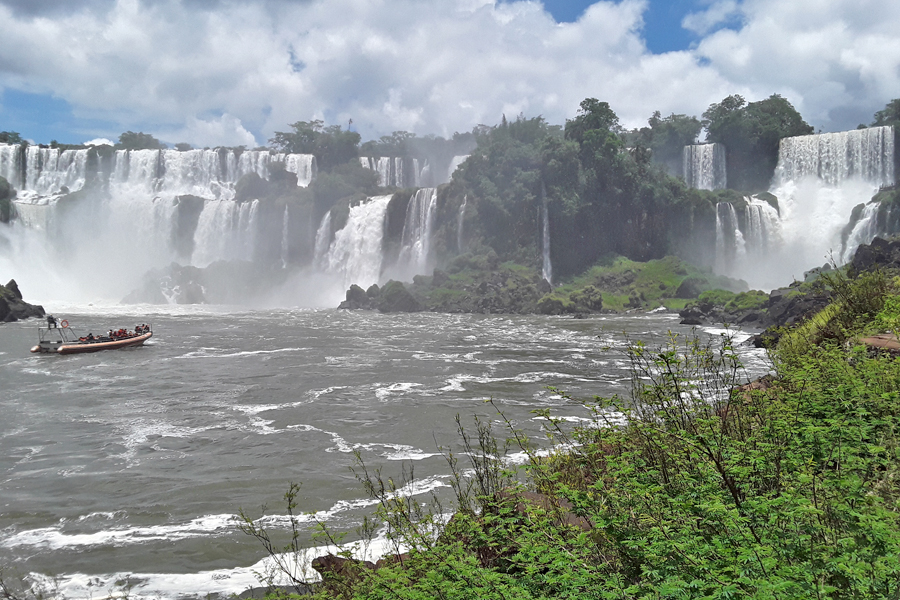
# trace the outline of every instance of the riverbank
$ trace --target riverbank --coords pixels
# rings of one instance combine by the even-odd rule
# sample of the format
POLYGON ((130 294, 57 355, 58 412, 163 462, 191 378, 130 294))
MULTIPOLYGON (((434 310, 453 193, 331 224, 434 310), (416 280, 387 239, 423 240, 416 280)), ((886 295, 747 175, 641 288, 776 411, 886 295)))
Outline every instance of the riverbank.
POLYGON ((732 344, 677 338, 657 349, 637 343, 629 348, 633 387, 629 395, 596 400, 592 420, 570 429, 548 411, 538 411, 557 450, 547 454, 536 451, 503 414, 460 427, 468 458, 454 466, 456 504, 450 521, 440 519, 446 510, 414 508, 377 474, 364 473, 363 482, 379 505, 378 520, 390 524, 391 538, 409 551, 404 561, 374 569, 354 562, 327 574, 320 598, 404 598, 445 597, 511 598, 654 597, 846 597, 891 598, 900 573, 900 519, 897 508, 900 455, 900 362, 859 342, 863 335, 900 328, 900 289, 894 275, 878 270, 831 277, 832 304, 790 329, 773 350, 774 374, 763 383, 748 386, 732 344), (519 472, 511 471, 505 437, 529 459, 519 472), (507 430, 490 426, 499 418, 507 430))

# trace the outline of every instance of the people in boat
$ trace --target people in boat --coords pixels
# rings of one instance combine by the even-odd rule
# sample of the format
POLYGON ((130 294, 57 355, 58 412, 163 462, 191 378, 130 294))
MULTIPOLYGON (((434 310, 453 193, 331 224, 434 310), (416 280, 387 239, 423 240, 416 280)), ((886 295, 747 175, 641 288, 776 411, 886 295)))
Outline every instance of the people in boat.
POLYGON ((95 338, 92 333, 89 333, 87 337, 87 341, 93 341, 95 338))
POLYGON ((47 315, 48 330, 50 328, 57 328, 58 325, 57 320, 53 315, 47 315))

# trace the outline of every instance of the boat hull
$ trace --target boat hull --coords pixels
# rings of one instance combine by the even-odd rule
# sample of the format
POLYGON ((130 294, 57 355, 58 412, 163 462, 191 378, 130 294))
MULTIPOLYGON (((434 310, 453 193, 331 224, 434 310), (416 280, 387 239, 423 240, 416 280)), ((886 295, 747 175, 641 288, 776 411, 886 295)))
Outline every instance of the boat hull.
POLYGON ((138 336, 106 342, 84 342, 65 344, 61 345, 56 351, 56 353, 65 355, 69 354, 88 353, 122 348, 134 346, 139 346, 152 337, 152 331, 138 336))

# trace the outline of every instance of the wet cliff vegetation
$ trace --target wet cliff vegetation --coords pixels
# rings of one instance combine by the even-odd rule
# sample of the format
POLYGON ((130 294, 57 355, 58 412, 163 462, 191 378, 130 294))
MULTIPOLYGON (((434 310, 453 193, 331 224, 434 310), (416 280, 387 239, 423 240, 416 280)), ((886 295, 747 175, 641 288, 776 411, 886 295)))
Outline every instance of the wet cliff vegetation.
MULTIPOLYGON (((398 553, 375 564, 352 561, 349 554, 319 558, 311 566, 323 574, 322 584, 310 590, 302 584, 301 569, 292 571, 295 585, 271 590, 273 597, 309 590, 322 598, 491 598, 896 598, 900 587, 900 364, 891 353, 878 353, 859 341, 862 335, 900 328, 899 278, 876 269, 856 275, 828 274, 835 302, 815 317, 791 329, 772 354, 774 374, 750 383, 728 336, 712 342, 674 336, 664 348, 650 348, 636 341, 629 349, 633 387, 630 396, 597 399, 589 403, 595 421, 572 429, 546 412, 548 451, 539 451, 510 422, 460 423, 460 452, 445 451, 456 496, 453 506, 425 505, 396 493, 409 477, 397 481, 367 467, 361 455, 356 475, 380 508, 359 534, 383 528, 398 553), (528 459, 521 467, 507 460, 509 451, 524 452, 528 459)), ((247 516, 243 529, 266 540, 273 555, 294 558, 306 566, 295 535, 288 554, 247 516)), ((293 485, 287 497, 293 515, 302 510, 300 489, 293 485)))

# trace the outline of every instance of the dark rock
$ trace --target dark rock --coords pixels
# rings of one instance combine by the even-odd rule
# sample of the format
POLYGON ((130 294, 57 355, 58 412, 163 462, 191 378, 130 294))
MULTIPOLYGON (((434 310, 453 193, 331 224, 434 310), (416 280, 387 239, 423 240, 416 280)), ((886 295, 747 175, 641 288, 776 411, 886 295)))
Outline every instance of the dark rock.
POLYGON ((418 312, 424 309, 422 306, 402 283, 398 281, 391 280, 382 288, 377 307, 379 311, 384 313, 401 312, 418 312))
POLYGON ((675 297, 681 299, 695 299, 704 291, 705 287, 708 287, 708 282, 706 279, 693 277, 688 277, 681 282, 675 293, 675 297))
POLYGON ((17 299, 22 300, 23 298, 21 293, 15 280, 11 279, 6 285, 6 289, 10 291, 17 299))
POLYGON ((538 292, 541 294, 549 294, 552 290, 552 286, 547 280, 542 278, 538 284, 538 292))
POLYGON ((380 287, 376 284, 372 284, 366 291, 366 296, 371 300, 377 299, 381 292, 380 287))
POLYGON ((375 570, 375 564, 370 561, 362 561, 344 558, 329 554, 314 559, 311 564, 312 568, 318 572, 324 577, 328 575, 345 576, 351 576, 358 575, 362 568, 375 570))
POLYGON ((6 286, 0 286, 0 322, 13 322, 22 319, 37 317, 43 317, 45 313, 42 306, 29 304, 22 299, 22 295, 15 280, 11 280, 6 286))
POLYGON ((900 241, 888 241, 877 236, 869 245, 860 245, 857 249, 850 264, 850 273, 859 273, 871 270, 877 267, 883 268, 900 268, 900 241))
POLYGON ((449 275, 444 271, 435 268, 431 282, 431 286, 435 288, 441 287, 450 280, 449 275))
POLYGON ((386 555, 379 559, 375 564, 375 569, 377 570, 383 567, 399 563, 401 566, 410 559, 410 555, 407 553, 402 553, 400 554, 396 554, 386 555))

